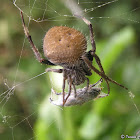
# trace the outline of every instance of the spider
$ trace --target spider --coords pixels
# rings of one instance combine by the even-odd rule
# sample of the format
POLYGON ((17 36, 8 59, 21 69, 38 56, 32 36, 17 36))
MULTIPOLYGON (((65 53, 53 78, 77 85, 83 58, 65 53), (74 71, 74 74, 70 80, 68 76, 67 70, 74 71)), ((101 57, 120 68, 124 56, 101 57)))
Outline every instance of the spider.
POLYGON ((91 70, 92 70, 99 75, 104 79, 107 85, 108 90, 108 94, 110 93, 110 89, 109 82, 111 82, 127 90, 129 89, 108 77, 105 73, 100 60, 97 54, 96 53, 96 46, 94 38, 93 30, 91 22, 84 17, 79 16, 77 15, 73 15, 81 19, 88 25, 90 33, 90 37, 92 48, 90 51, 86 52, 87 46, 87 42, 85 36, 79 31, 73 28, 71 28, 64 26, 56 26, 51 28, 46 34, 44 38, 43 46, 44 56, 48 59, 43 59, 40 54, 33 41, 27 27, 26 27, 22 11, 21 12, 21 17, 24 30, 26 36, 29 42, 34 53, 36 58, 40 63, 50 65, 59 65, 63 67, 63 69, 54 69, 48 68, 47 67, 46 72, 51 72, 62 73, 63 75, 63 83, 62 87, 63 101, 63 107, 71 93, 71 92, 73 86, 74 93, 76 98, 76 85, 79 85, 87 81, 86 91, 85 92, 88 90, 89 84, 89 79, 85 76, 90 76, 92 75, 91 70), (65 99, 65 86, 66 80, 67 80, 69 88, 67 97, 65 99), (93 58, 94 58, 99 67, 100 71, 92 65, 93 58))

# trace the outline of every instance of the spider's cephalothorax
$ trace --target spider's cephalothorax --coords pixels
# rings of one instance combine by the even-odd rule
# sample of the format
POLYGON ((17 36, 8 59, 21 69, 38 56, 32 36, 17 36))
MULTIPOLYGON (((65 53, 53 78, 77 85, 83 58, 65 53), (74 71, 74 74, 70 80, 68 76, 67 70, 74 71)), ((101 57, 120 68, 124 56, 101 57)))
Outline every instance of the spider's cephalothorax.
POLYGON ((34 44, 30 35, 28 29, 25 25, 25 24, 22 11, 21 12, 21 16, 24 30, 25 34, 29 41, 31 45, 33 51, 38 61, 43 64, 52 65, 59 65, 63 67, 63 69, 49 69, 51 68, 46 69, 47 72, 51 71, 52 72, 63 73, 63 84, 62 88, 63 98, 63 105, 65 104, 67 100, 71 93, 72 87, 73 87, 75 95, 76 97, 76 90, 75 85, 79 85, 87 80, 87 90, 89 85, 89 79, 85 76, 89 76, 92 75, 91 70, 95 72, 99 75, 106 81, 108 89, 108 95, 110 91, 109 82, 109 81, 118 85, 127 90, 129 90, 127 88, 113 80, 107 76, 106 75, 104 71, 99 58, 96 54, 96 47, 93 32, 92 24, 87 19, 83 17, 77 16, 76 17, 80 18, 88 25, 90 32, 90 36, 92 48, 90 51, 86 52, 87 46, 87 42, 83 34, 79 31, 75 29, 64 26, 56 26, 50 29, 46 34, 44 38, 43 48, 44 52, 44 54, 47 59, 43 59, 40 55, 39 51, 38 50, 34 44), (65 99, 65 83, 66 79, 68 81, 69 89, 69 91, 67 96, 65 99), (100 71, 93 66, 92 63, 93 58, 95 58, 95 60, 99 67, 100 71))
POLYGON ((64 67, 64 71, 66 79, 68 79, 68 83, 69 81, 69 76, 71 79, 73 84, 75 85, 79 85, 85 82, 85 80, 87 80, 89 79, 85 76, 89 76, 92 75, 91 71, 83 60, 79 60, 78 63, 80 63, 72 67, 64 67))

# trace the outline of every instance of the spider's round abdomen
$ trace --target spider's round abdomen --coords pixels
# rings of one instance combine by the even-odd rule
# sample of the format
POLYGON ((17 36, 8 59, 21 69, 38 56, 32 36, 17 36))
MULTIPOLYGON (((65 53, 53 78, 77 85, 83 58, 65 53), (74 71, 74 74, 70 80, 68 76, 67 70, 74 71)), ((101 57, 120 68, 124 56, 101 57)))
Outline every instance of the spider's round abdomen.
POLYGON ((68 64, 68 65, 70 64, 74 65, 80 58, 85 52, 87 47, 87 44, 86 39, 83 34, 79 31, 75 29, 64 26, 56 26, 52 28, 46 33, 46 34, 44 38, 44 42, 43 47, 45 57, 47 57, 49 61, 50 61, 55 64, 61 64, 59 65, 68 64))

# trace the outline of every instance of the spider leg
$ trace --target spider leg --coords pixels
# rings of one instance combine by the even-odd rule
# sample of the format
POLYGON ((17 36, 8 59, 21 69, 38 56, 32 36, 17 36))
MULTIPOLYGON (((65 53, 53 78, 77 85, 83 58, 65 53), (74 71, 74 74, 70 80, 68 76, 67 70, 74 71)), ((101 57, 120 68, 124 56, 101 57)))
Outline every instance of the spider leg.
POLYGON ((106 80, 107 80, 125 89, 128 90, 128 88, 118 83, 107 76, 102 72, 101 72, 92 65, 91 61, 89 61, 87 57, 84 56, 82 57, 83 59, 90 69, 91 69, 99 75, 106 80))
POLYGON ((69 76, 68 80, 69 78, 69 92, 66 98, 63 103, 63 107, 69 97, 71 93, 72 80, 70 76, 69 76))
MULTIPOLYGON (((103 68, 99 57, 94 53, 93 56, 95 58, 96 62, 98 65, 102 73, 104 73, 105 76, 104 68, 103 70, 103 68)), ((107 79, 105 79, 107 85, 108 91, 108 95, 110 92, 110 87, 109 83, 107 79)))
POLYGON ((92 52, 95 53, 96 51, 96 46, 94 38, 93 28, 91 22, 84 17, 77 15, 73 15, 81 19, 88 25, 90 32, 90 37, 92 48, 92 52))
POLYGON ((48 72, 52 72, 61 73, 63 72, 63 69, 54 69, 48 68, 44 71, 48 72))
POLYGON ((108 90, 108 95, 110 91, 110 87, 108 81, 109 81, 118 85, 127 90, 129 89, 124 86, 118 83, 107 76, 106 76, 100 61, 99 57, 95 54, 96 50, 96 46, 94 38, 93 30, 91 22, 84 17, 78 16, 76 16, 82 19, 88 26, 90 31, 90 37, 92 48, 91 54, 94 58, 95 56, 95 59, 101 71, 101 72, 97 70, 93 65, 92 67, 92 63, 86 58, 84 58, 84 60, 92 70, 93 70, 98 74, 103 77, 107 84, 108 90))
POLYGON ((67 77, 66 72, 65 74, 65 70, 63 70, 63 83, 62 88, 63 100, 63 107, 66 101, 65 100, 65 85, 67 77))
POLYGON ((92 87, 96 86, 100 81, 102 84, 103 80, 104 79, 100 78, 99 81, 95 82, 97 83, 92 84, 92 87))
POLYGON ((21 13, 21 17, 24 30, 24 32, 31 46, 36 58, 40 63, 50 65, 54 65, 54 64, 47 60, 42 58, 38 50, 34 44, 30 34, 29 33, 28 28, 26 27, 23 15, 22 11, 19 13, 21 13))
MULTIPOLYGON (((101 71, 101 72, 105 74, 104 70, 101 64, 101 62, 98 56, 95 54, 96 50, 96 46, 94 38, 93 29, 92 25, 90 21, 83 17, 84 18, 82 18, 85 23, 89 26, 90 33, 90 37, 92 48, 91 54, 94 58, 95 56, 95 59, 101 71)), ((107 84, 108 91, 108 95, 110 92, 110 88, 108 80, 104 78, 107 84)))

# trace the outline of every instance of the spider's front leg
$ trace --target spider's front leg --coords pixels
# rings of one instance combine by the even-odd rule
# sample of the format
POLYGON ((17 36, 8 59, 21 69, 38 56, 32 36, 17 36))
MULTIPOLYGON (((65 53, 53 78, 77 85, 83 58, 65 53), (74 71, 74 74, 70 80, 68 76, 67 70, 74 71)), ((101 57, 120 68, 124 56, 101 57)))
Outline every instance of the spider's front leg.
MULTIPOLYGON (((91 52, 90 50, 89 52, 92 58, 94 57, 96 61, 96 62, 98 65, 102 73, 105 75, 105 73, 100 61, 99 57, 95 54, 96 50, 96 44, 94 38, 93 28, 91 22, 84 17, 78 16, 80 18, 88 25, 90 33, 90 37, 92 48, 91 52)), ((105 78, 103 79, 106 81, 108 89, 108 95, 110 92, 110 88, 108 80, 105 78)))
POLYGON ((90 37, 92 48, 91 52, 90 52, 93 57, 95 58, 96 62, 98 65, 101 71, 101 72, 92 65, 91 61, 89 61, 89 59, 85 56, 83 56, 83 59, 90 69, 91 69, 101 76, 106 81, 108 89, 108 95, 110 91, 110 89, 109 82, 107 81, 109 81, 127 90, 129 89, 124 86, 118 83, 107 76, 106 75, 101 64, 101 62, 98 56, 95 54, 96 50, 96 46, 94 38, 93 30, 91 22, 84 17, 78 16, 76 16, 82 19, 88 26, 90 31, 90 37))
POLYGON ((25 35, 27 38, 30 44, 36 58, 40 63, 50 65, 55 65, 46 59, 43 59, 40 54, 34 43, 30 34, 29 35, 29 31, 25 24, 24 17, 22 11, 19 13, 21 13, 21 17, 24 30, 25 35))
MULTIPOLYGON (((94 53, 95 54, 92 54, 96 61, 96 62, 98 65, 102 73, 105 75, 104 69, 103 68, 99 57, 94 53)), ((108 95, 110 92, 110 88, 108 80, 106 78, 104 79, 106 82, 108 90, 108 95)))
POLYGON ((128 88, 120 84, 113 80, 103 73, 101 72, 92 65, 92 63, 88 60, 89 59, 83 56, 83 59, 90 69, 91 69, 99 75, 104 79, 107 81, 109 81, 127 90, 128 90, 128 88))

